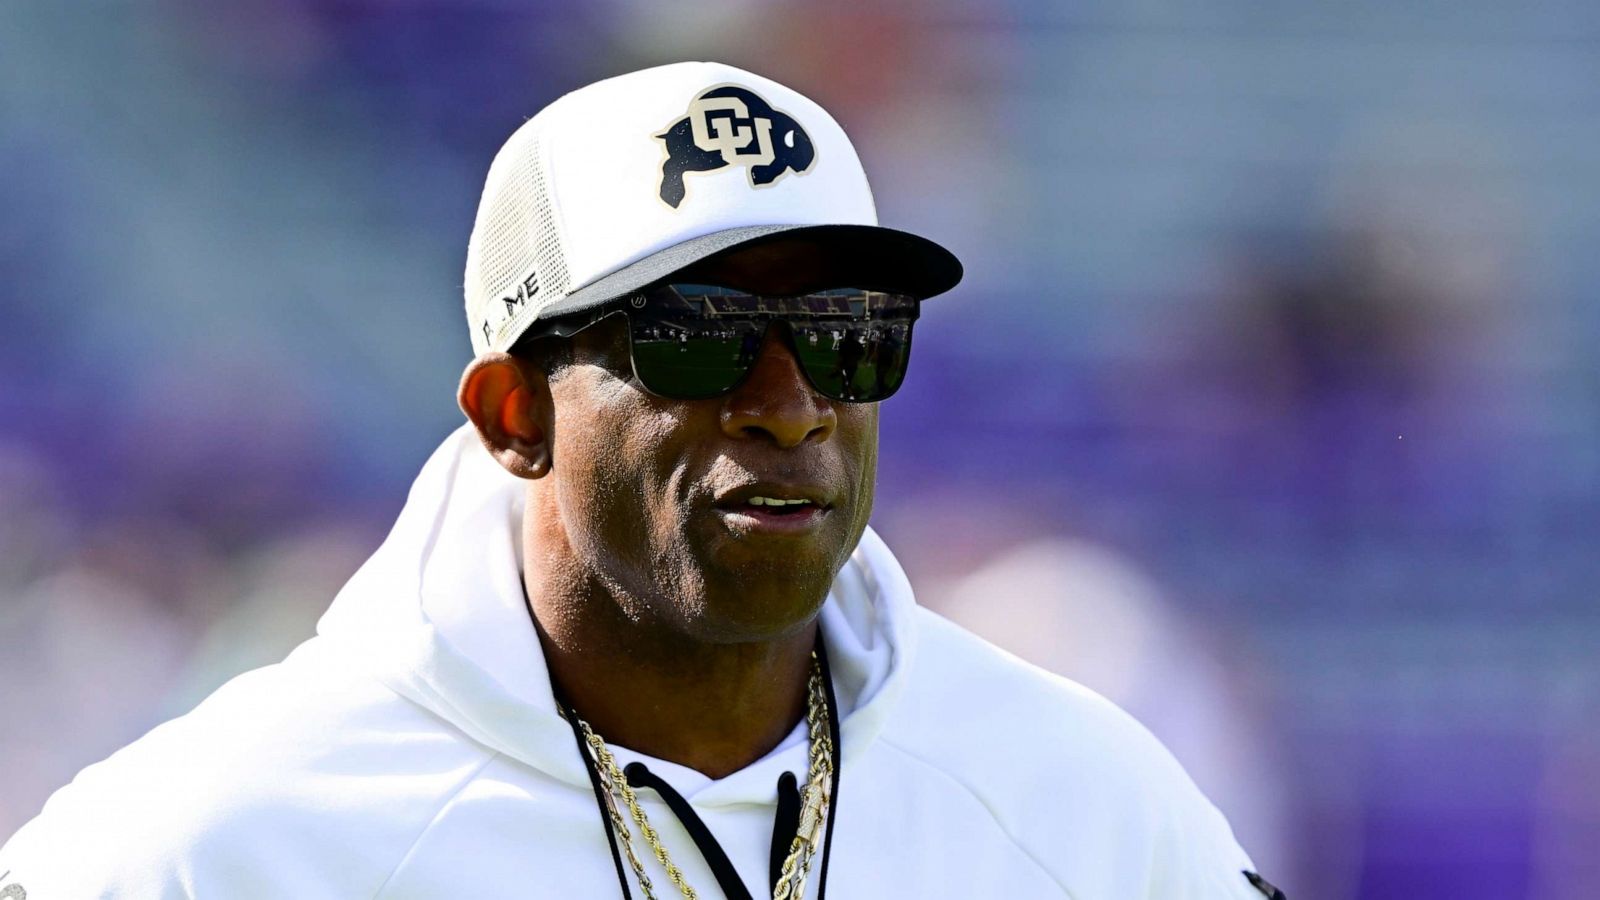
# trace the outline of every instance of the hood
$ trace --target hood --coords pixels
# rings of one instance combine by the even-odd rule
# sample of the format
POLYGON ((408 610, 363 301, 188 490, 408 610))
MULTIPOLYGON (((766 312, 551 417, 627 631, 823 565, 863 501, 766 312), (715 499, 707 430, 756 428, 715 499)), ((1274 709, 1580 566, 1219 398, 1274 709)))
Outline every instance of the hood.
MULTIPOLYGON (((519 578, 523 564, 521 541, 526 482, 507 473, 485 450, 469 423, 449 435, 424 465, 389 536, 342 589, 318 625, 319 640, 335 646, 354 674, 369 674, 491 749, 587 791, 590 784, 568 725, 558 715, 541 646, 528 615, 519 578)), ((914 600, 903 570, 870 527, 836 578, 820 616, 841 716, 842 774, 846 773, 877 737, 908 676, 915 649, 914 600)), ((805 742, 791 739, 754 764, 717 781, 668 762, 628 753, 628 758, 643 760, 699 805, 771 801, 773 780, 784 770, 805 770, 805 742)))

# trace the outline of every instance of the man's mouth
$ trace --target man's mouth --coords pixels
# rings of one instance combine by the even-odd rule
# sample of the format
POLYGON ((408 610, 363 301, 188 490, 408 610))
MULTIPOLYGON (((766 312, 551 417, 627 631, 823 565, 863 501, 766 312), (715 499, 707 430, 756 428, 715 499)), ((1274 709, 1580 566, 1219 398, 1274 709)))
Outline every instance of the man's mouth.
POLYGON ((808 498, 795 498, 789 499, 756 495, 749 498, 744 505, 775 515, 788 515, 802 512, 805 508, 815 508, 816 504, 808 498))
POLYGON ((717 509, 726 524, 736 532, 747 535, 768 534, 801 534, 816 529, 829 513, 832 506, 819 490, 795 486, 749 485, 726 494, 717 502, 717 509))

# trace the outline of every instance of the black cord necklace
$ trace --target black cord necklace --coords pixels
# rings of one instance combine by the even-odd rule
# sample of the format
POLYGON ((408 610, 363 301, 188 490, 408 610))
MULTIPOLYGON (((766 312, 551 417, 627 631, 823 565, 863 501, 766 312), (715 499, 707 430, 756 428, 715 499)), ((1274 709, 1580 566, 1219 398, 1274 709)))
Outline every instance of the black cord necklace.
MULTIPOLYGON (((654 789, 679 819, 697 846, 728 900, 753 900, 720 845, 689 804, 667 783, 636 761, 625 767, 624 774, 631 787, 654 789)), ((818 879, 817 900, 824 900, 842 769, 842 748, 836 698, 826 649, 819 630, 816 642, 817 659, 827 700, 827 721, 834 757, 824 839, 818 879)), ((554 696, 571 728, 592 787, 610 848, 624 900, 632 900, 626 872, 609 812, 599 771, 591 756, 575 710, 552 678, 551 683, 554 696)), ((785 772, 779 781, 779 800, 774 826, 770 879, 776 884, 783 855, 798 830, 801 809, 793 773, 785 772)))

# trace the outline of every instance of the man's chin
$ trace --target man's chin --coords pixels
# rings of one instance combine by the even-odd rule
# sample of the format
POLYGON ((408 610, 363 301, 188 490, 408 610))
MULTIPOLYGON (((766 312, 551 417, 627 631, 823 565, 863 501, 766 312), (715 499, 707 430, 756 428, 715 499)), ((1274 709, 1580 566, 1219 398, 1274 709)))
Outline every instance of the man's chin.
POLYGON ((707 572, 708 581, 715 579, 742 592, 757 592, 765 596, 826 594, 848 554, 835 543, 819 540, 786 546, 770 546, 762 542, 742 542, 722 547, 712 560, 707 572))
POLYGON ((778 639, 792 634, 808 625, 820 611, 827 597, 832 579, 831 575, 799 577, 792 563, 788 566, 750 566, 720 573, 720 577, 708 578, 703 614, 705 627, 720 642, 764 641, 778 639))
POLYGON ((736 635, 735 640, 776 639, 805 626, 816 616, 849 552, 833 527, 802 539, 741 539, 725 534, 713 537, 699 555, 707 624, 721 634, 736 635))

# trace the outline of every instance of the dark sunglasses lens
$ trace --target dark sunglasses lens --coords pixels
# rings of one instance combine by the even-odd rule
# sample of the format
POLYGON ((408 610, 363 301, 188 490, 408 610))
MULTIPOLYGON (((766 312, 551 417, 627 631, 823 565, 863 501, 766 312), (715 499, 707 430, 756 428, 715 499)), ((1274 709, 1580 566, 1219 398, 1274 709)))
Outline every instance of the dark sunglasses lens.
POLYGON ((645 387, 656 394, 683 399, 701 399, 726 393, 741 381, 757 357, 769 321, 788 323, 801 367, 819 393, 836 400, 868 403, 889 397, 902 383, 908 362, 912 323, 918 314, 917 301, 911 297, 852 289, 829 290, 790 298, 759 297, 719 286, 673 285, 649 292, 644 308, 633 314, 631 332, 635 373, 645 387))
POLYGON ((733 329, 706 329, 682 323, 675 325, 647 321, 636 323, 632 330, 632 355, 635 374, 646 389, 659 395, 680 399, 703 399, 718 396, 732 389, 747 371, 759 345, 759 336, 747 331, 742 335, 733 333, 733 329))
POLYGON ((793 326, 795 344, 802 367, 819 392, 833 399, 857 402, 875 402, 891 396, 903 382, 909 359, 911 322, 842 327, 813 323, 793 326))
POLYGON ((918 313, 918 301, 907 296, 860 290, 825 291, 811 301, 823 310, 816 316, 790 319, 795 345, 801 365, 818 391, 834 399, 855 402, 876 402, 891 396, 903 382, 909 360, 912 325, 918 313))

